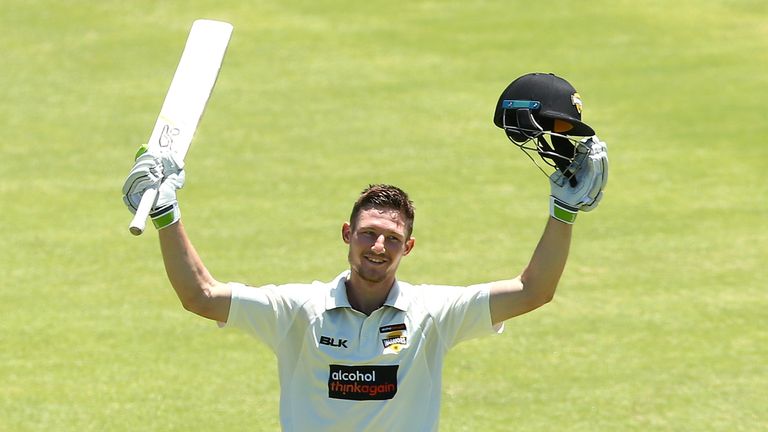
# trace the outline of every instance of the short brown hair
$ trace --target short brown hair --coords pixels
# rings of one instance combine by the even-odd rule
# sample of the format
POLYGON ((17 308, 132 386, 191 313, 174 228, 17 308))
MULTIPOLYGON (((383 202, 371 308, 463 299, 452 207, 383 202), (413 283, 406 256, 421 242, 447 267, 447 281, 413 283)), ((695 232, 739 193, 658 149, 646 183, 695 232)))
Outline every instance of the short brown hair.
POLYGON ((353 230, 356 226, 358 216, 361 210, 374 208, 398 211, 405 218, 406 238, 409 238, 413 230, 414 220, 415 216, 413 203, 409 198, 407 193, 401 189, 395 186, 384 184, 372 184, 362 191, 354 205, 350 217, 350 224, 353 230))

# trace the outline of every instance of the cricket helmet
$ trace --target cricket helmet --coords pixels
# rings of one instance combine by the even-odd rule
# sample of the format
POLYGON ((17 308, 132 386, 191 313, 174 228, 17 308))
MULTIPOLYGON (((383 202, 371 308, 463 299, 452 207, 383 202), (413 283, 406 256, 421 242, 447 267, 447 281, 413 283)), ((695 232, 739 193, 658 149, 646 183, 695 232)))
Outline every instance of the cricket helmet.
POLYGON ((496 105, 494 116, 494 124, 505 131, 508 138, 531 157, 528 151, 536 151, 548 165, 555 167, 564 173, 573 161, 579 141, 571 137, 586 137, 595 135, 595 131, 581 120, 582 102, 580 96, 574 87, 564 79, 551 73, 529 73, 518 78, 511 82, 502 93, 496 105))

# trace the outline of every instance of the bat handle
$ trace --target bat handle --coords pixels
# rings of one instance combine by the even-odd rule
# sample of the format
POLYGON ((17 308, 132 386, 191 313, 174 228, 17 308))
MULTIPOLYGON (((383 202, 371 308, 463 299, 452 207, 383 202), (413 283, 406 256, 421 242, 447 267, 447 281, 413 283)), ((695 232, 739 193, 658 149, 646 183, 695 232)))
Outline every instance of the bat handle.
POLYGON ((134 216, 129 226, 129 229, 132 234, 136 236, 140 235, 145 231, 146 221, 153 204, 158 193, 158 188, 151 188, 146 190, 142 196, 140 203, 134 216))

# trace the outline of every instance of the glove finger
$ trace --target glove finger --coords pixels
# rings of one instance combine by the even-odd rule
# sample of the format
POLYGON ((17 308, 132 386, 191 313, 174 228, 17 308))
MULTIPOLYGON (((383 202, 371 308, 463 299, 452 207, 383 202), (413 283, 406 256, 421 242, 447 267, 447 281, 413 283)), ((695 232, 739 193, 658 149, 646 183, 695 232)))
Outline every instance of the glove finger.
POLYGON ((146 173, 139 172, 137 173, 131 173, 126 179, 122 191, 124 195, 135 193, 143 193, 147 188, 159 186, 160 180, 157 178, 146 173))
POLYGON ((129 173, 123 185, 123 194, 139 192, 147 189, 148 187, 157 186, 162 178, 162 168, 158 159, 151 155, 145 153, 136 162, 129 173))
POLYGON ((580 196, 579 209, 585 211, 589 211, 595 208, 602 198, 604 188, 607 183, 607 145, 595 136, 584 139, 581 142, 588 152, 588 157, 577 173, 577 177, 580 193, 576 194, 580 196))
POLYGON ((138 207, 138 203, 134 203, 134 201, 130 199, 130 197, 126 195, 123 195, 123 201, 126 206, 131 213, 134 214, 136 213, 138 207))
POLYGON ((182 170, 176 174, 172 174, 166 177, 163 181, 162 186, 171 187, 175 190, 182 189, 184 185, 186 172, 182 170))
POLYGON ((602 175, 601 170, 602 166, 598 161, 591 157, 590 157, 578 173, 579 191, 578 195, 579 197, 579 207, 591 204, 600 191, 601 187, 602 175))
POLYGON ((593 159, 591 160, 593 168, 593 183, 589 193, 590 198, 594 199, 602 189, 604 184, 604 172, 603 170, 604 166, 602 162, 602 157, 597 159, 593 159))
POLYGON ((177 190, 183 188, 185 177, 185 171, 181 170, 180 172, 165 177, 159 187, 159 191, 157 200, 155 206, 153 206, 153 211, 165 208, 177 202, 176 193, 177 190))
POLYGON ((131 192, 123 195, 123 200, 126 205, 132 213, 135 213, 138 208, 144 193, 148 188, 146 188, 139 192, 131 192))
POLYGON ((588 195, 588 200, 584 203, 586 204, 580 208, 585 211, 589 211, 595 208, 602 198, 604 189, 607 182, 607 159, 604 154, 602 156, 591 160, 594 172, 593 182, 588 195))
POLYGON ((592 210, 597 207, 603 196, 603 192, 601 191, 600 191, 593 201, 589 204, 581 206, 579 210, 586 212, 588 212, 592 210))
POLYGON ((609 164, 607 152, 607 148, 604 147, 603 153, 601 156, 602 171, 603 175, 602 184, 602 190, 606 187, 608 179, 609 168, 609 164))

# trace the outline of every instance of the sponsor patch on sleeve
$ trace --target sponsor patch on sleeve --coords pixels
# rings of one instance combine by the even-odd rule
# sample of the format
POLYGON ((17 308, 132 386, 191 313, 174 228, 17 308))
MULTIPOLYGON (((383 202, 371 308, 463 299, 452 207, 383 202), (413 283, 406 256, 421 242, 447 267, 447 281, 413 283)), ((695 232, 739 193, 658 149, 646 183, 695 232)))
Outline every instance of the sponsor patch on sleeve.
POLYGON ((328 393, 329 398, 361 401, 366 400, 385 400, 392 399, 397 392, 397 377, 398 365, 379 365, 351 366, 331 364, 329 368, 328 393))

